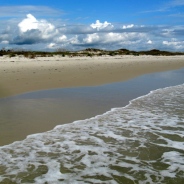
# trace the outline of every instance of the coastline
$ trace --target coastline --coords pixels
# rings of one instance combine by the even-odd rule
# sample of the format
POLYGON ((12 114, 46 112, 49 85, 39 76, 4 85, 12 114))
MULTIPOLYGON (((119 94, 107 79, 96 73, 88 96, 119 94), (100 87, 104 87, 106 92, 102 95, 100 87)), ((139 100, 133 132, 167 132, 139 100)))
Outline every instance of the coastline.
POLYGON ((51 57, 38 57, 34 59, 28 59, 20 56, 11 58, 7 57, 0 57, 0 98, 24 93, 32 91, 51 89, 58 88, 65 88, 87 86, 96 86, 104 84, 128 80, 144 74, 164 71, 178 69, 184 67, 184 56, 117 56, 83 57, 72 57, 74 58, 57 56, 51 57))
POLYGON ((119 57, 74 58, 37 58, 32 60, 23 58, 4 58, 0 57, 0 93, 0 102, 0 115, 1 119, 0 128, 0 146, 12 143, 12 142, 24 139, 28 135, 47 131, 53 129, 55 126, 70 123, 77 120, 87 119, 106 112, 113 108, 122 107, 128 104, 130 100, 146 94, 153 90, 183 83, 183 68, 182 73, 176 69, 184 67, 184 56, 155 56, 127 56, 119 57), (176 70, 176 74, 168 78, 167 71, 171 73, 176 70))
MULTIPOLYGON (((57 182, 62 177, 62 181, 66 180, 75 181, 80 179, 88 182, 91 177, 88 173, 91 173, 91 168, 93 168, 95 178, 101 174, 97 182, 104 179, 104 173, 110 173, 113 175, 108 175, 108 181, 114 179, 114 172, 119 172, 120 181, 139 181, 141 176, 137 174, 144 172, 144 176, 150 179, 154 175, 158 182, 169 182, 177 181, 180 183, 183 179, 183 175, 177 175, 182 172, 183 160, 183 146, 182 141, 183 139, 181 119, 183 119, 183 113, 178 113, 183 107, 182 102, 184 97, 183 92, 184 83, 180 85, 158 89, 147 94, 130 101, 129 105, 121 108, 114 108, 103 114, 80 121, 75 121, 69 124, 60 125, 49 131, 41 133, 29 135, 26 139, 1 147, 0 150, 2 156, 0 161, 2 168, 6 167, 9 169, 2 169, 2 176, 5 176, 4 182, 10 178, 15 181, 20 181, 21 178, 25 181, 34 181, 37 183, 41 177, 41 182, 48 181, 48 177, 57 182), (178 170, 170 170, 174 163, 178 170), (124 172, 126 174, 127 178, 123 177, 124 172), (36 178, 32 177, 35 172, 36 178), (54 170, 54 175, 50 174, 54 170), (98 173, 95 171, 100 168, 98 173)), ((183 77, 184 72, 184 68, 180 70, 169 72, 162 72, 159 79, 163 79, 163 75, 173 77, 177 73, 183 77)), ((150 76, 146 74, 146 78, 150 76)), ((145 80, 141 79, 142 83, 145 80)))
POLYGON ((109 111, 113 108, 124 107, 132 100, 150 93, 150 91, 171 86, 179 85, 184 83, 184 68, 180 69, 163 72, 159 72, 143 75, 127 81, 119 82, 98 86, 54 89, 31 92, 27 93, 0 99, 0 115, 1 119, 0 124, 0 146, 6 145, 16 141, 24 140, 29 135, 48 131, 59 125, 69 124, 75 121, 88 119, 105 113, 109 111))

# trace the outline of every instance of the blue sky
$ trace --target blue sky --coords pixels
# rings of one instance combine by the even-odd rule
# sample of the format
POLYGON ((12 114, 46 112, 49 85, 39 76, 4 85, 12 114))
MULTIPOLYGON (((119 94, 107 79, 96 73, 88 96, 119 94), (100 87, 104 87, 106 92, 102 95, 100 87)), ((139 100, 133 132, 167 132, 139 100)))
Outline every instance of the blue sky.
POLYGON ((47 0, 31 0, 33 1, 23 0, 15 1, 12 0, 0 1, 0 48, 8 48, 39 50, 57 50, 58 48, 62 48, 70 50, 77 50, 84 49, 89 47, 112 50, 122 48, 126 48, 132 50, 148 50, 156 48, 161 50, 180 51, 184 51, 184 0, 156 0, 152 1, 148 0, 92 0, 55 0, 51 1, 47 0))

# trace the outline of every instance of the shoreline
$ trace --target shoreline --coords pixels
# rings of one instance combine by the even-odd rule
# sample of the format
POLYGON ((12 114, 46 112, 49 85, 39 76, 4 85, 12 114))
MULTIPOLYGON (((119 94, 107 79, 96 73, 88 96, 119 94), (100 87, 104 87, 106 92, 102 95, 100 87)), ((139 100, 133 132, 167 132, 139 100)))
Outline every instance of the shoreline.
MULTIPOLYGON (((183 149, 181 141, 183 137, 182 132, 181 119, 184 118, 182 111, 184 94, 184 66, 182 69, 146 74, 127 81, 91 87, 65 88, 49 90, 37 91, 0 99, 0 144, 2 176, 2 182, 11 181, 17 182, 21 181, 34 183, 48 181, 53 172, 57 174, 52 177, 53 181, 69 181, 72 175, 73 181, 80 181, 93 182, 92 176, 98 179, 94 181, 104 181, 105 176, 109 182, 116 180, 120 181, 139 181, 141 176, 147 174, 146 166, 149 170, 150 175, 144 180, 158 178, 158 182, 171 181, 181 181, 180 172, 183 160, 182 153, 183 149), (170 168, 174 162, 178 169, 171 174, 170 168), (103 170, 101 175, 95 174, 98 169, 103 170), (95 172, 90 175, 91 168, 96 168, 95 172), (107 169, 105 172, 111 174, 104 175, 104 164, 107 169), (128 176, 128 180, 122 174, 122 170, 128 176), (129 167, 135 171, 134 176, 130 171, 129 167), (113 172, 119 173, 117 179, 113 172), (167 163, 167 168, 162 164, 167 163), (168 159, 171 164, 168 166, 168 159), (126 164, 128 169, 125 169, 126 164)), ((143 72, 153 71, 157 68, 162 70, 170 68, 170 64, 164 65, 146 63, 140 62, 141 66, 136 65, 136 71, 141 68, 143 72)), ((178 67, 183 64, 183 60, 174 59, 176 60, 169 60, 172 66, 178 67)), ((134 76, 131 71, 130 76, 134 76)), ((116 73, 110 76, 116 76, 116 73)), ((125 75, 124 72, 121 77, 125 75)))
POLYGON ((0 113, 1 120, 0 125, 0 146, 9 144, 13 142, 25 139, 29 135, 48 131, 54 128, 55 126, 74 122, 73 121, 87 119, 102 114, 113 108, 123 107, 127 105, 129 101, 138 97, 146 94, 153 90, 183 83, 184 57, 155 57, 151 56, 139 57, 140 56, 132 57, 127 57, 103 57, 103 61, 96 58, 84 58, 78 62, 78 58, 62 58, 58 61, 54 58, 46 58, 46 62, 43 58, 38 58, 34 60, 25 60, 25 58, 18 58, 12 63, 8 57, 7 60, 1 58, 0 66, 0 90, 1 94, 0 113), (59 83, 58 89, 52 89, 53 85, 57 84, 58 77, 66 77, 65 83, 59 83), (46 89, 42 90, 43 85, 38 86, 37 83, 44 83, 46 89), (34 86, 26 85, 30 88, 25 88, 25 84, 21 82, 26 82, 34 86), (16 77, 21 77, 25 80, 16 80, 16 77), (52 81, 46 79, 52 76, 52 81), (61 72, 58 76, 57 73, 62 68, 61 72), (5 90, 5 87, 10 91, 5 90), (175 70, 181 68, 181 70, 175 70))
POLYGON ((29 59, 22 57, 16 57, 12 58, 6 57, 0 57, 0 98, 11 96, 28 92, 42 90, 58 88, 65 88, 87 86, 97 86, 110 83, 124 81, 131 79, 144 74, 159 72, 178 69, 184 67, 184 56, 146 56, 111 56, 91 57, 93 58, 85 57, 72 57, 74 58, 57 56, 53 57, 40 57, 33 59, 29 59))
POLYGON ((167 87, 179 85, 184 83, 183 74, 184 76, 184 67, 182 69, 143 75, 127 81, 120 82, 98 86, 90 87, 64 88, 49 90, 37 91, 0 99, 0 115, 1 119, 0 124, 0 146, 7 145, 16 141, 24 140, 29 135, 45 132, 52 130, 55 126, 71 123, 75 121, 88 119, 105 113, 114 108, 125 107, 132 100, 148 94, 151 91, 167 87))

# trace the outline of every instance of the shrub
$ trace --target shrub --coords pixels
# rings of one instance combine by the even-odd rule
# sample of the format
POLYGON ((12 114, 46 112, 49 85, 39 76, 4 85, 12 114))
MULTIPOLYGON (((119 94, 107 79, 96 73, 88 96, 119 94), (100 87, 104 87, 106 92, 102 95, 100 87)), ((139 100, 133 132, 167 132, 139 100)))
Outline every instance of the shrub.
POLYGON ((10 53, 9 55, 10 59, 11 57, 15 57, 17 55, 13 53, 10 53))
POLYGON ((35 54, 31 54, 30 56, 29 54, 29 59, 35 59, 36 55, 35 54))
POLYGON ((27 52, 23 54, 24 56, 25 57, 31 59, 35 59, 36 55, 33 53, 29 53, 27 52))
POLYGON ((88 53, 87 56, 91 57, 94 56, 90 53, 88 53))

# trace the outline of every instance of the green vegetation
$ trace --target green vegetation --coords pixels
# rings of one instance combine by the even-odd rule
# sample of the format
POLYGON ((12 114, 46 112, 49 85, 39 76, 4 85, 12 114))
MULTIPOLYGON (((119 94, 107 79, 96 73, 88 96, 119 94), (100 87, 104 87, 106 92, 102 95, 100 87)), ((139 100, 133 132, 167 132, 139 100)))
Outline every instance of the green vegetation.
POLYGON ((77 51, 69 51, 62 49, 58 49, 57 51, 53 52, 35 51, 14 50, 12 50, 0 49, 0 57, 5 56, 14 57, 18 56, 22 56, 27 58, 34 59, 37 57, 51 57, 57 55, 63 57, 67 56, 69 57, 73 57, 77 56, 78 57, 83 56, 87 57, 100 56, 107 55, 111 56, 122 55, 132 55, 136 56, 143 55, 165 56, 182 55, 184 55, 184 52, 177 52, 161 51, 156 49, 145 51, 132 51, 125 49, 120 49, 111 51, 98 49, 94 48, 86 48, 88 49, 77 51))

